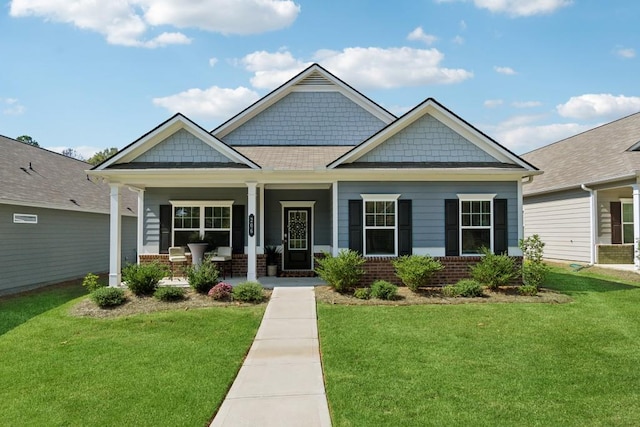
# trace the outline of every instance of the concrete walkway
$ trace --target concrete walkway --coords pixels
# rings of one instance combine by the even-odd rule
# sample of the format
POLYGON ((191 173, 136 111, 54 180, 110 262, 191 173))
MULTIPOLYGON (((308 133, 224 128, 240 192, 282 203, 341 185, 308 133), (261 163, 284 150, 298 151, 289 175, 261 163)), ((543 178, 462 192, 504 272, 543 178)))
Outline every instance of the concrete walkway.
POLYGON ((319 350, 314 287, 275 287, 254 342, 240 371, 212 423, 211 427, 240 427, 244 426, 279 427, 295 426, 316 427, 331 427, 331 422, 325 392, 319 350))

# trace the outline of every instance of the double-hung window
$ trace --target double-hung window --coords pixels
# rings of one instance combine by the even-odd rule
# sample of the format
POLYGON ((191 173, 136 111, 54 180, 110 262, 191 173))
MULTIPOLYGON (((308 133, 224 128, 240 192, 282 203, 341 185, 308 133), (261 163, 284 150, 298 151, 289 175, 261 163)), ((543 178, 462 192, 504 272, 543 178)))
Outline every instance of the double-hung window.
POLYGON ((633 204, 632 200, 626 199, 628 200, 621 200, 621 214, 622 238, 622 243, 634 243, 634 232, 633 209, 633 204))
POLYGON ((493 251, 494 244, 493 239, 493 200, 496 194, 458 194, 459 202, 460 246, 462 255, 473 255, 480 254, 483 247, 493 251))
POLYGON ((373 255, 396 256, 398 252, 398 202, 399 194, 388 195, 372 194, 362 194, 364 206, 363 212, 364 218, 364 255, 373 255))
POLYGON ((172 246, 186 246, 191 240, 200 239, 210 243, 211 248, 222 246, 231 246, 232 216, 232 209, 233 201, 171 201, 173 209, 173 225, 172 246))

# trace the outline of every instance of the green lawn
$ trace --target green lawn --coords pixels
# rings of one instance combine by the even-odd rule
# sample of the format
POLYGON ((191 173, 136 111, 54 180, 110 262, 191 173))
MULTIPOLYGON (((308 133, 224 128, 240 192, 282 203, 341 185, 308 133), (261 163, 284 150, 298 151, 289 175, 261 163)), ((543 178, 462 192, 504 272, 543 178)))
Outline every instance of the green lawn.
POLYGON ((161 312, 116 319, 73 318, 66 313, 83 291, 77 286, 57 289, 0 301, 0 418, 2 425, 137 426, 203 426, 221 403, 237 372, 258 328, 265 306, 198 309, 161 312))
POLYGON ((640 287, 638 283, 617 281, 582 270, 579 274, 554 267, 546 286, 571 295, 575 302, 567 304, 487 304, 407 306, 403 307, 318 305, 319 329, 328 398, 334 426, 423 426, 428 425, 519 426, 637 426, 640 419, 640 287))

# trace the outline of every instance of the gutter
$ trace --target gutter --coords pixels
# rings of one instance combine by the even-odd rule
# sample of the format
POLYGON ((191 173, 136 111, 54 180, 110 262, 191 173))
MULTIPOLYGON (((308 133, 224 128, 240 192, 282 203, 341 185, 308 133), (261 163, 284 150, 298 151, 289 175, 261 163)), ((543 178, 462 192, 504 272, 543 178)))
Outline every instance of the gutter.
POLYGON ((590 202, 590 265, 595 265, 595 252, 596 244, 595 240, 596 230, 596 220, 595 216, 596 208, 595 204, 596 202, 595 198, 596 196, 594 190, 588 187, 584 184, 581 184, 581 189, 585 191, 589 192, 590 202))

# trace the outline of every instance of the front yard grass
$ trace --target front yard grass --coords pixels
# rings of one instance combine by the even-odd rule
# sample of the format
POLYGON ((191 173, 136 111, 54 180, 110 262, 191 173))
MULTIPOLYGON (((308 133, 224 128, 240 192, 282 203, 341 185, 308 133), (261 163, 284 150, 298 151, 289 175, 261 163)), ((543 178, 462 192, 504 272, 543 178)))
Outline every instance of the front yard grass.
POLYGON ((554 267, 545 286, 570 295, 574 302, 563 304, 480 304, 393 306, 349 306, 320 303, 318 307, 320 339, 327 394, 334 426, 358 426, 391 425, 403 426, 450 425, 499 426, 503 425, 624 426, 637 425, 640 415, 640 290, 637 274, 621 281, 589 269, 574 273, 565 268, 554 267))
POLYGON ((68 314, 71 307, 79 301, 75 298, 85 292, 78 286, 69 288, 55 288, 23 296, 0 300, 0 376, 4 385, 0 389, 0 417, 3 425, 123 425, 152 426, 205 425, 220 405, 237 372, 258 328, 265 306, 229 307, 165 311, 118 318, 104 319, 73 317, 68 314))

